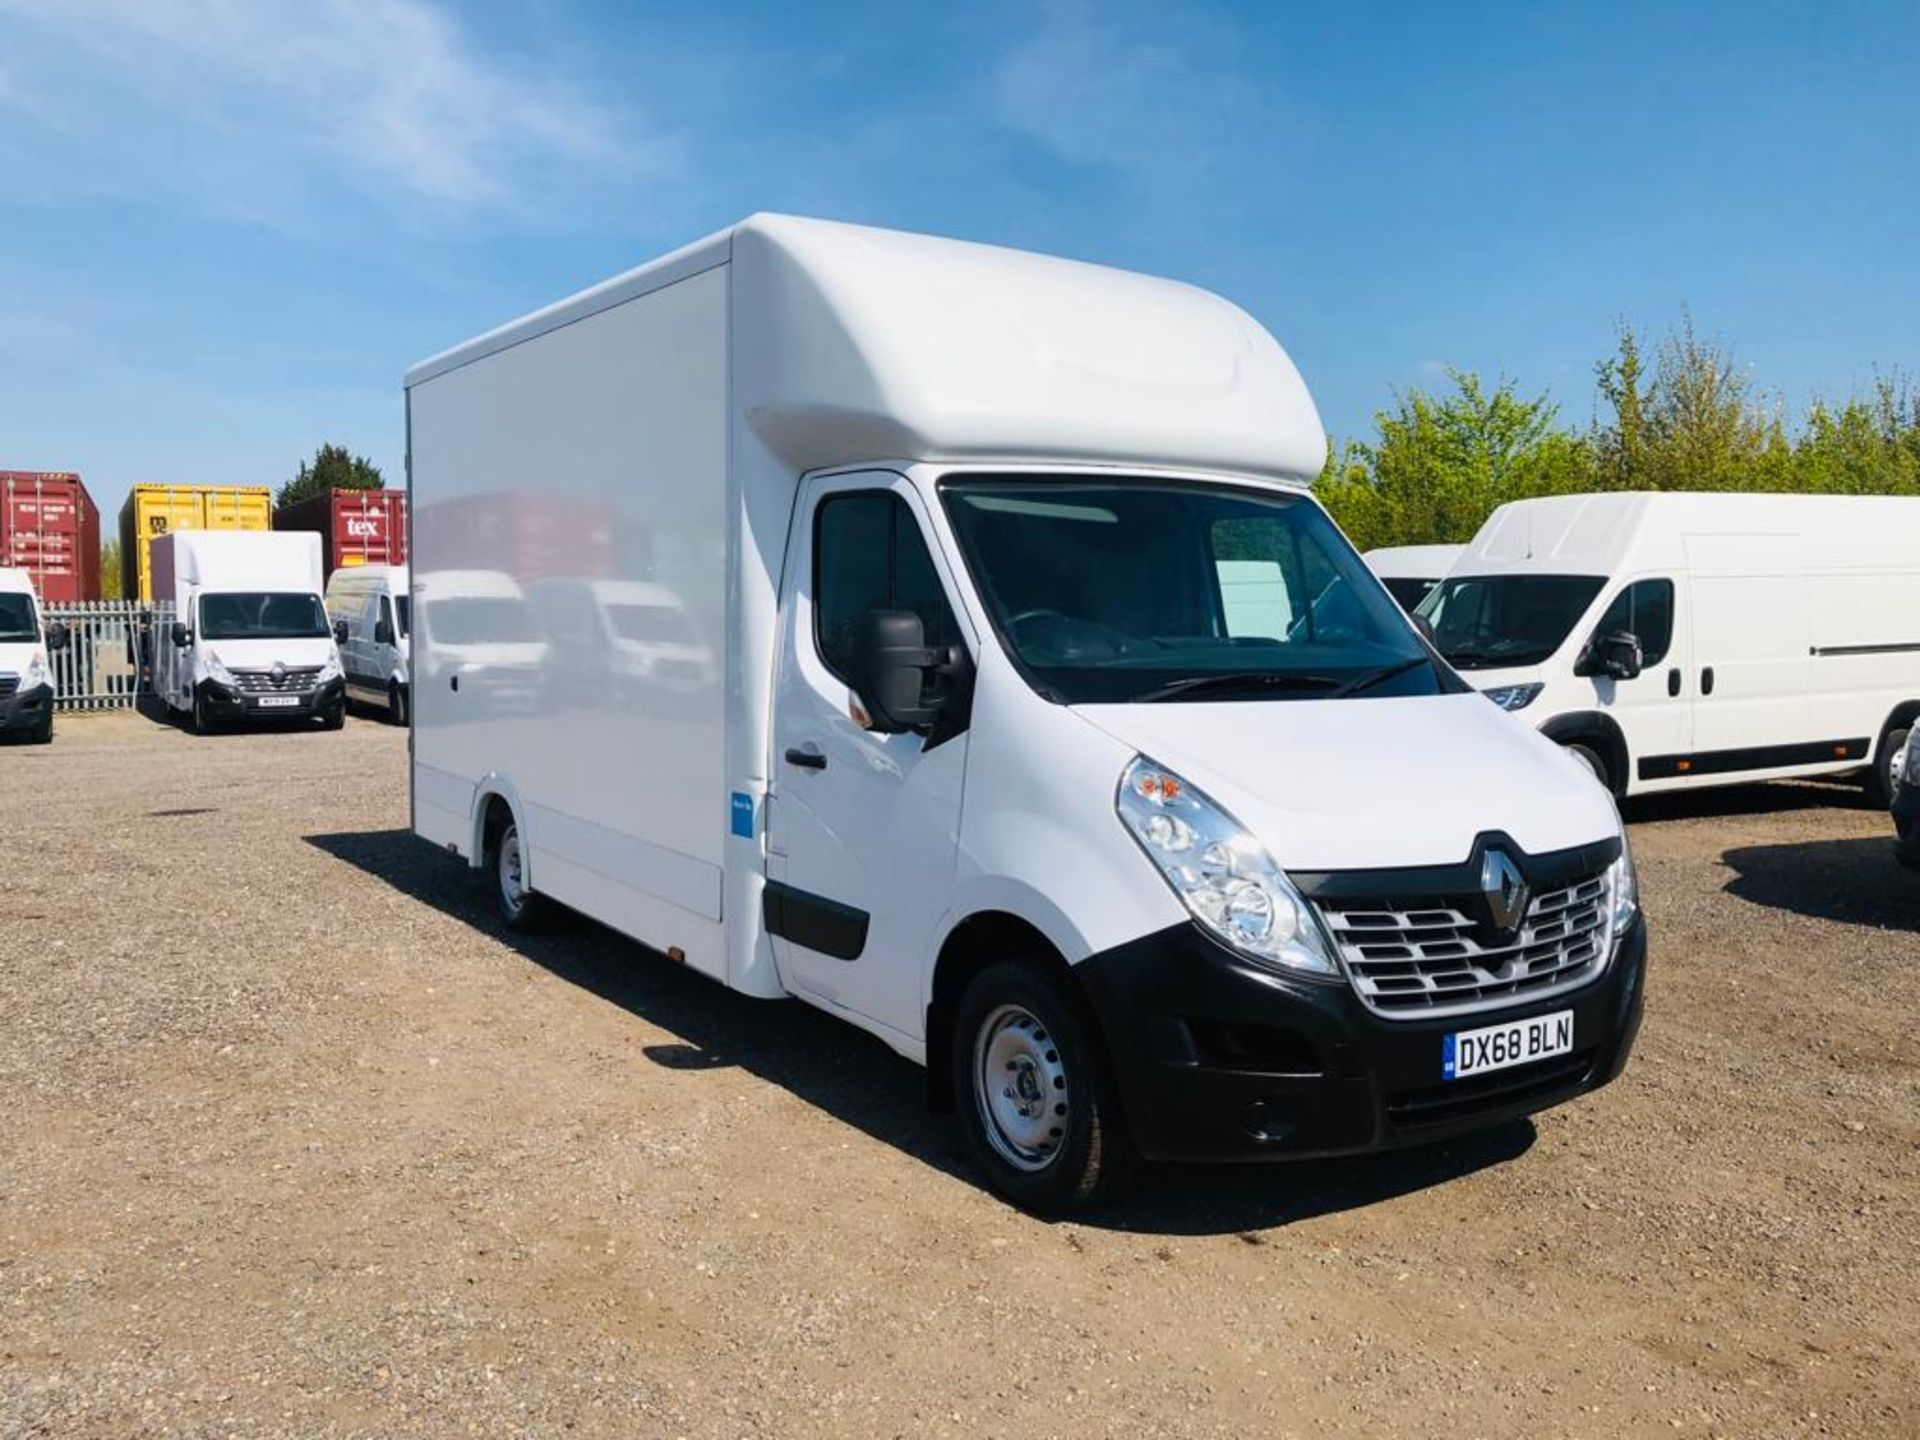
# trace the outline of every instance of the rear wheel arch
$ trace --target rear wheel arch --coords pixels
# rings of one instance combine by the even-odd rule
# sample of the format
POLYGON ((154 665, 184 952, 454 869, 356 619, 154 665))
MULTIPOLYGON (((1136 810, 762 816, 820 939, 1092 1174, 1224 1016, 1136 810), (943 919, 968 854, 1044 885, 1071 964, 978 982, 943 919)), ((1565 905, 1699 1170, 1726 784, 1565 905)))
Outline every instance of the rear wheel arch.
POLYGON ((1561 746, 1583 745, 1592 750, 1606 767, 1607 786, 1616 798, 1623 797, 1631 778, 1631 758, 1627 744, 1618 724, 1612 717, 1600 712, 1574 712, 1554 717, 1540 727, 1540 733, 1561 746))
MULTIPOLYGON (((1863 778, 1867 793, 1874 802, 1882 806, 1890 804, 1893 796, 1893 786, 1890 769, 1895 749, 1895 737, 1903 730, 1910 731, 1920 719, 1920 700, 1906 700, 1895 706, 1882 726, 1873 744, 1863 778)), ((1906 744, 1913 744, 1910 734, 1906 744)))

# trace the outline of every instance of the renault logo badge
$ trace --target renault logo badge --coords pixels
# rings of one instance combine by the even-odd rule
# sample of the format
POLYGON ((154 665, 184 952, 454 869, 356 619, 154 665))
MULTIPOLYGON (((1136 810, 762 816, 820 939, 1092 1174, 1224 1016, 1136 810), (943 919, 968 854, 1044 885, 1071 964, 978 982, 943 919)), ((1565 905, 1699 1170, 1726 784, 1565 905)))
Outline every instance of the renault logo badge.
POLYGON ((1504 850, 1494 849, 1485 853, 1480 874, 1480 885, 1487 902, 1490 917, 1497 931, 1510 934, 1518 929, 1525 916, 1530 896, 1527 884, 1514 860, 1504 850))
POLYGON ((287 676, 287 671, 283 662, 275 661, 272 665, 269 673, 273 682, 276 686, 285 684, 287 676))

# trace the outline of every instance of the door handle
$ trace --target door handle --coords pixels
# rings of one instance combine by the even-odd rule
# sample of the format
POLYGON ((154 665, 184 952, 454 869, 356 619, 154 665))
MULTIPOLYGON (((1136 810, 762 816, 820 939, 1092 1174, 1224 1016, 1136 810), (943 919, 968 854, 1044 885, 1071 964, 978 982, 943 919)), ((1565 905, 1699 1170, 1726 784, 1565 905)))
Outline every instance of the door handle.
POLYGON ((1712 695, 1714 687, 1714 671, 1712 666, 1703 667, 1701 674, 1701 690, 1703 695, 1712 695))
POLYGON ((784 753, 784 758, 788 763, 798 767, 816 770, 824 770, 827 766, 827 757, 819 752, 795 747, 787 749, 784 753))
POLYGON ((1680 694, 1682 686, 1682 675, 1679 667, 1671 667, 1667 674, 1667 692, 1670 697, 1676 697, 1680 694))

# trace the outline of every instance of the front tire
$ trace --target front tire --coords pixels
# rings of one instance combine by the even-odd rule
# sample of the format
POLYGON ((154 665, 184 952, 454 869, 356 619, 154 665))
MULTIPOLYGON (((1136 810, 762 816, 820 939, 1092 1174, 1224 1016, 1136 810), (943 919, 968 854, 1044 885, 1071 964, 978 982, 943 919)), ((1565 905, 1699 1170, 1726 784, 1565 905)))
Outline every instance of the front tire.
POLYGON ((521 934, 535 933, 542 928, 547 917, 547 902, 527 883, 525 853, 515 820, 508 819, 495 838, 490 856, 496 904, 503 925, 511 932, 521 934))
POLYGON ((970 981, 956 1009, 951 1053, 952 1087, 969 1144, 993 1189, 1019 1207, 1044 1215, 1066 1214, 1117 1194, 1132 1167, 1133 1151, 1097 1032, 1081 1001, 1061 982, 1037 966, 1012 961, 990 964, 970 981))
POLYGON ((406 729, 409 723, 408 698, 408 690, 397 681, 389 681, 389 718, 392 725, 406 729))
POLYGON ((213 727, 213 720, 209 709, 200 691, 196 688, 192 694, 189 721, 191 732, 197 736, 205 736, 211 734, 213 727))
POLYGON ((322 729, 329 731, 337 731, 344 728, 346 703, 344 698, 322 711, 322 729))
POLYGON ((53 739, 54 725, 52 714, 50 712, 40 726, 29 735, 29 743, 35 745, 50 745, 53 739))

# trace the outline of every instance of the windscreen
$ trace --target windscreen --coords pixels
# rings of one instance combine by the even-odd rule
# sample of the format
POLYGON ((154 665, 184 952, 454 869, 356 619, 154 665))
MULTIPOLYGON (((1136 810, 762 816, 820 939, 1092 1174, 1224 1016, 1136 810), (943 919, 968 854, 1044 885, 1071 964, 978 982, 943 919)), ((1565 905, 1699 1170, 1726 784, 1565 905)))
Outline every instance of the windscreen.
POLYGON ((1551 575, 1481 575, 1445 579, 1419 609, 1432 628, 1436 648, 1459 670, 1484 669, 1539 664, 1555 654, 1604 585, 1602 577, 1551 575))
POLYGON ((1382 583, 1388 591, 1403 608, 1410 612, 1415 610, 1438 583, 1434 578, 1382 577, 1382 583))
POLYGON ((273 592, 223 592, 203 595, 200 599, 200 638, 207 640, 269 640, 325 637, 331 632, 321 598, 312 594, 273 592))
POLYGON ((17 642, 34 642, 40 639, 34 607, 30 596, 22 592, 0 592, 0 643, 17 642))
POLYGON ((538 643, 543 637, 525 600, 508 596, 456 596, 442 599, 430 599, 426 606, 427 626, 433 642, 440 645, 505 644, 538 643))
POLYGON ((1324 512, 1305 496, 1198 482, 997 477, 947 480, 940 491, 964 558, 1005 645, 1036 689, 1062 703, 1328 698, 1360 693, 1434 694, 1444 683, 1411 626, 1324 512))

